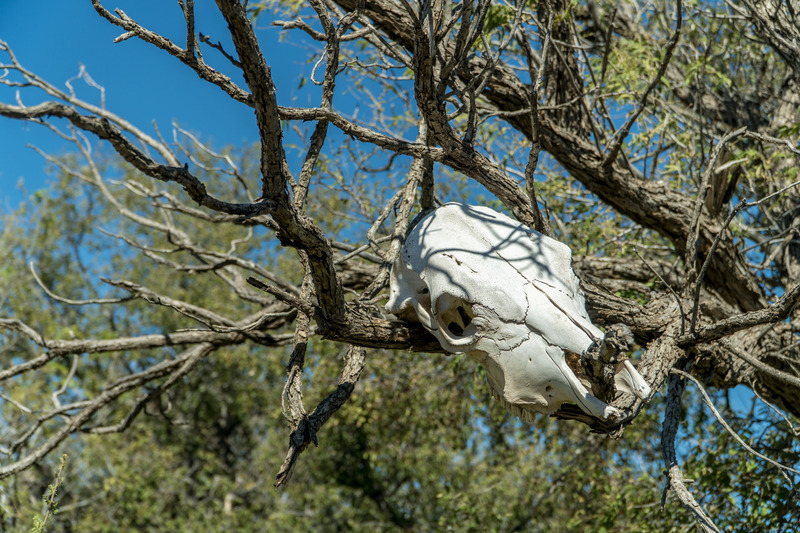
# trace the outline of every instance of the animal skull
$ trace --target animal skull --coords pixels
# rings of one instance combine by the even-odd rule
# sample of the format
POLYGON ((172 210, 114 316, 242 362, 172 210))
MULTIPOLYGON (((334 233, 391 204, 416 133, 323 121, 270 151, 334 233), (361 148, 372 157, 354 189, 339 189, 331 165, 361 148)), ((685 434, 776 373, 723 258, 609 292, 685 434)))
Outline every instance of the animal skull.
MULTIPOLYGON (((444 349, 453 353, 466 353, 485 368, 491 388, 511 412, 530 422, 534 412, 553 413, 565 402, 575 403, 587 413, 602 419, 620 416, 620 412, 592 395, 567 364, 566 353, 581 354, 597 339, 603 339, 603 333, 589 321, 578 281, 571 267, 571 251, 568 247, 488 208, 449 203, 428 214, 411 231, 391 273, 390 298, 385 309, 403 319, 417 320, 438 339, 444 349)), ((651 389, 628 360, 618 366, 615 382, 618 389, 645 398, 651 389)))

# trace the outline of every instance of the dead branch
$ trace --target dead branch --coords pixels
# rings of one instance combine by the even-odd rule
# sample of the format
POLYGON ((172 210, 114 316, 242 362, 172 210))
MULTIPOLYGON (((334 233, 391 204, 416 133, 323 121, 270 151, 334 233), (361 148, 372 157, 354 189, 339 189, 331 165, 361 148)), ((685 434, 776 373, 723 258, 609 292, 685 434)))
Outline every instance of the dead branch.
POLYGON ((680 420, 680 398, 685 387, 684 382, 672 375, 668 381, 667 405, 662 430, 661 440, 666 472, 667 481, 662 498, 662 509, 665 505, 667 492, 671 488, 681 502, 693 515, 697 523, 703 531, 716 533, 720 531, 688 490, 675 454, 675 442, 680 420))

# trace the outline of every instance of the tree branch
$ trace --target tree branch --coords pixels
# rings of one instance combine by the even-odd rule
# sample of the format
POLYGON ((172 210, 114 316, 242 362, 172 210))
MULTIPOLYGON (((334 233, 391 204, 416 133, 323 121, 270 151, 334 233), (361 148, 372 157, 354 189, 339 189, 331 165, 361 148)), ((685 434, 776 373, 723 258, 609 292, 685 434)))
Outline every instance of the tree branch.
POLYGON ((281 206, 288 206, 288 196, 286 188, 290 176, 282 142, 283 138, 278 111, 275 86, 261 51, 245 8, 238 0, 217 0, 217 5, 225 18, 244 72, 245 80, 251 91, 262 148, 261 153, 262 196, 281 206))
POLYGON ((680 414, 680 398, 685 387, 684 382, 675 376, 671 376, 668 380, 668 386, 667 401, 662 429, 661 442, 668 484, 665 488, 662 498, 662 509, 665 505, 667 492, 669 488, 673 490, 683 505, 691 512, 701 529, 706 532, 719 533, 718 529, 686 487, 681 469, 678 464, 675 449, 675 440, 679 426, 680 414))
MULTIPOLYGON (((217 86, 234 99, 238 101, 252 106, 252 97, 248 92, 238 86, 228 77, 208 66, 203 60, 201 55, 195 54, 196 38, 194 34, 194 17, 188 6, 183 10, 187 25, 187 48, 183 49, 176 45, 166 38, 141 26, 121 10, 116 9, 117 17, 103 7, 100 0, 92 0, 92 4, 98 14, 113 24, 126 30, 125 39, 135 36, 165 51, 195 71, 200 78, 217 86)), ((193 0, 188 0, 189 4, 193 6, 193 0)))
MULTIPOLYGON (((132 376, 127 380, 105 390, 95 398, 84 405, 78 413, 68 418, 68 422, 61 427, 43 443, 29 452, 17 461, 0 467, 0 479, 4 479, 25 469, 43 458, 71 434, 77 431, 85 424, 103 407, 109 404, 127 392, 140 387, 146 383, 163 376, 172 371, 172 366, 154 365, 149 369, 132 376)), ((181 363, 191 360, 197 361, 212 351, 216 346, 211 343, 201 343, 186 351, 180 359, 181 363)))
POLYGON ((678 338, 678 344, 684 347, 694 344, 711 342, 730 335, 735 332, 762 324, 777 322, 786 318, 800 301, 800 283, 770 306, 762 309, 741 314, 724 319, 689 333, 678 338))
POLYGON ((298 457, 308 446, 312 441, 316 445, 316 433, 347 400, 350 396, 364 368, 365 354, 364 348, 350 345, 348 349, 338 387, 318 405, 310 415, 303 417, 298 427, 290 436, 290 444, 286 458, 276 478, 274 485, 280 487, 289 481, 298 457))

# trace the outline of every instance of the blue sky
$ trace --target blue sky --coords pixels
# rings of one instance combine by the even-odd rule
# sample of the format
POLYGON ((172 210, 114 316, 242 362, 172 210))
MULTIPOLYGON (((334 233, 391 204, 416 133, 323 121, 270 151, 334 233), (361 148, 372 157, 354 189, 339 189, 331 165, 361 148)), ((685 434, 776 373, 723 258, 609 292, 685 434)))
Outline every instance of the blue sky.
MULTIPOLYGON (((153 119, 166 137, 171 138, 172 121, 218 146, 257 141, 257 132, 252 109, 233 101, 218 88, 200 80, 194 72, 166 53, 134 37, 117 44, 112 40, 124 32, 98 15, 88 0, 0 0, 0 38, 10 46, 23 66, 58 87, 66 90, 65 82, 78 74, 82 64, 94 80, 106 89, 106 107, 150 134, 154 134, 153 119)), ((35 145, 48 153, 58 154, 70 149, 66 143, 43 126, 0 117, 0 213, 16 208, 24 198, 17 186, 21 179, 27 194, 46 186, 44 158, 26 145, 35 145)), ((258 34, 265 57, 278 87, 278 98, 281 105, 314 106, 316 89, 311 83, 298 90, 300 77, 312 67, 306 62, 310 51, 278 40, 281 32, 265 19, 258 21, 258 34)), ((185 25, 177 0, 104 0, 104 6, 111 11, 118 7, 142 25, 185 47, 185 25)), ((227 50, 233 51, 224 21, 212 0, 196 0, 197 31, 209 35, 214 42, 221 41, 227 50)), ((244 88, 244 81, 216 51, 202 45, 206 61, 230 76, 244 88)), ((79 97, 99 104, 99 92, 78 81, 73 83, 79 97)), ((34 104, 51 98, 39 93, 23 89, 21 96, 25 104, 34 104)), ((0 102, 15 103, 15 91, 0 85, 0 102)), ((6 63, 7 57, 0 54, 0 61, 6 63)))

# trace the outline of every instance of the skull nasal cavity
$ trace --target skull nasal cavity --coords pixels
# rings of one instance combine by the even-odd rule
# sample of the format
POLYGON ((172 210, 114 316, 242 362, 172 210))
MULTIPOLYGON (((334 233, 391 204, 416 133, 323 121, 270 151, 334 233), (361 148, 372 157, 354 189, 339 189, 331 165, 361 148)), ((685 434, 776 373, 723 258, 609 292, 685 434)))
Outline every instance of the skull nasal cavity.
POLYGON ((469 325, 472 321, 472 317, 467 312, 464 308, 463 306, 458 306, 457 309, 458 313, 462 320, 463 324, 465 327, 469 325))
POLYGON ((450 335, 457 337, 466 337, 472 335, 471 330, 467 328, 472 324, 474 315, 471 303, 457 296, 443 292, 436 301, 437 320, 440 326, 448 331, 450 335))
POLYGON ((463 328, 459 325, 454 322, 450 322, 447 327, 451 334, 458 336, 464 335, 463 334, 463 328))
POLYGON ((458 336, 462 336, 466 327, 472 322, 472 318, 466 309, 462 305, 458 305, 456 309, 458 317, 460 320, 460 324, 454 321, 448 322, 447 328, 452 334, 458 336))

